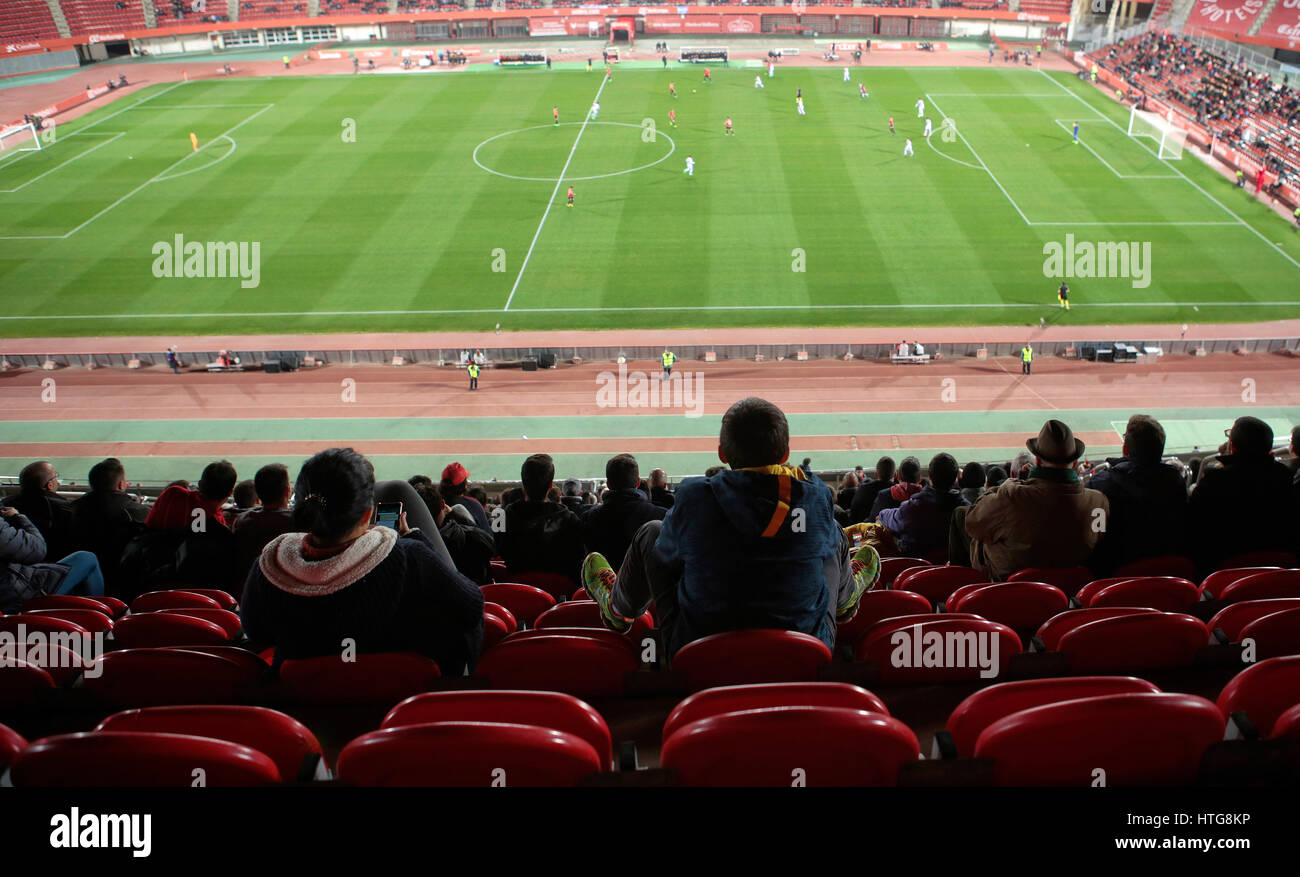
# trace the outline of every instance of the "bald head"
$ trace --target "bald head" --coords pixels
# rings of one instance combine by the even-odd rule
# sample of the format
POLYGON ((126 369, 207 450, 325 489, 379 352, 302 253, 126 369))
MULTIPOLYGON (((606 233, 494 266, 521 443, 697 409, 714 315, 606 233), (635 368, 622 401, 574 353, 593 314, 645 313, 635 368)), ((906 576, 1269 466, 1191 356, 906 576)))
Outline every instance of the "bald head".
POLYGON ((22 493, 58 492, 58 473, 49 461, 37 461, 27 465, 21 470, 19 480, 22 493))
POLYGON ((651 488, 666 488, 668 481, 665 471, 659 468, 652 470, 649 476, 649 484, 651 488))

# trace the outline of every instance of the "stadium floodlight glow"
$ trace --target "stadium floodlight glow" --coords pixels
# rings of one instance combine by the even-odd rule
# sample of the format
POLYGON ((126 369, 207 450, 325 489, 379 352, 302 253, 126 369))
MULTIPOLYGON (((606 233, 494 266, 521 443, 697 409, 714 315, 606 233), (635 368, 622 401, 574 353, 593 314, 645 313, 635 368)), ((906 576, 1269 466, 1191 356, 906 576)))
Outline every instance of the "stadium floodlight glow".
POLYGON ((1161 160, 1170 159, 1174 160, 1181 159, 1187 135, 1186 131, 1155 113, 1138 110, 1135 105, 1131 110, 1127 134, 1132 138, 1145 137, 1157 141, 1158 145, 1157 155, 1161 160))
POLYGON ((27 122, 0 129, 0 151, 7 149, 18 151, 38 151, 43 148, 40 137, 34 124, 27 122), (23 135, 29 135, 25 139, 23 135))

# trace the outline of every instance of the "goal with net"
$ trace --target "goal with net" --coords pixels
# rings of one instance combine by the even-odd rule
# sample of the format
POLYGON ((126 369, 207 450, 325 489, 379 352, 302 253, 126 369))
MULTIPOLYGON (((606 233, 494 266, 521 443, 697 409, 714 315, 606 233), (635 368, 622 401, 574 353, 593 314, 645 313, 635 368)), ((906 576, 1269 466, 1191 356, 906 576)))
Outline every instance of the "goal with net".
POLYGON ((42 149, 42 144, 34 123, 27 122, 5 127, 0 127, 0 151, 36 151, 42 149))
POLYGON ((1160 159, 1181 159, 1187 135, 1186 130, 1152 112, 1139 110, 1133 106, 1130 116, 1127 135, 1134 138, 1143 137, 1156 141, 1158 148, 1157 154, 1160 159))

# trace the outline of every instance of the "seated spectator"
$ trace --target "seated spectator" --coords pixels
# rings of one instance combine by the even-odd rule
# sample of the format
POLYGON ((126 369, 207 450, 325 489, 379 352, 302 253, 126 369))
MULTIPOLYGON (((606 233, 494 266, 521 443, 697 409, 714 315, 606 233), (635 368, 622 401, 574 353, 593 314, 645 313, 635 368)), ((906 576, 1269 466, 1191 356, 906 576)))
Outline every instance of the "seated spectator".
POLYGON ((1025 451, 1021 451, 1013 460, 1010 464, 1008 472, 1008 478, 1012 480, 1023 480, 1027 479, 1034 465, 1034 456, 1025 451))
POLYGON ((231 500, 235 506, 232 510, 231 519, 238 515, 255 507, 258 503, 258 497, 253 479, 246 479, 236 484, 231 494, 231 500))
POLYGON ((956 487, 960 473, 955 458, 945 453, 940 453, 931 460, 929 468, 930 484, 903 502, 897 508, 881 510, 879 523, 893 532, 902 555, 929 559, 936 562, 947 562, 947 543, 949 522, 955 508, 969 504, 956 487))
POLYGON ((39 559, 47 561, 62 557, 71 551, 73 545, 71 501, 59 496, 58 489, 60 485, 58 473, 49 461, 36 461, 25 466, 19 473, 19 493, 7 498, 3 504, 17 510, 39 530, 46 544, 47 556, 39 559))
POLYGON ((671 509, 674 504, 674 496, 668 486, 668 479, 664 469, 656 468, 651 471, 649 478, 649 499, 652 503, 665 509, 671 509))
POLYGON ((483 585, 491 581, 490 563, 496 552, 495 542, 491 535, 477 527, 467 510, 462 506, 449 506, 443 501, 437 485, 430 483, 416 489, 433 518, 435 524, 457 570, 476 584, 483 585))
POLYGON ((1300 546, 1300 530, 1291 473, 1271 455, 1273 432, 1266 422, 1246 415, 1237 419, 1228 433, 1227 453, 1219 456, 1217 467, 1203 466, 1199 482, 1191 497, 1188 510, 1191 555, 1206 572, 1229 555, 1256 551, 1277 550, 1296 551, 1300 546))
POLYGON ((871 520, 871 512, 877 495, 883 490, 889 489, 893 484, 896 468, 895 462, 891 457, 883 456, 876 463, 874 479, 861 483, 854 493, 849 516, 851 523, 859 523, 871 520))
POLYGON ((53 563, 41 562, 47 554, 46 542, 35 525, 15 508, 3 506, 0 510, 0 614, 17 614, 25 601, 47 594, 80 594, 90 596, 102 596, 105 592, 105 583, 95 555, 87 551, 74 552, 53 563))
POLYGON ((208 464, 203 470, 197 490, 176 486, 166 488, 155 501, 145 522, 147 528, 168 530, 194 527, 197 520, 204 520, 204 528, 213 521, 223 527, 228 527, 222 508, 226 500, 230 497, 237 480, 236 470, 229 461, 222 460, 208 464), (202 510, 202 516, 194 514, 195 510, 202 510))
POLYGON ((495 534, 498 553, 512 574, 540 571, 562 574, 577 580, 586 551, 581 522, 573 512, 558 503, 545 499, 553 485, 554 467, 552 458, 544 453, 527 457, 521 468, 524 498, 511 503, 505 510, 504 530, 495 534))
POLYGON ((987 469, 986 474, 984 489, 981 493, 995 489, 1008 479, 1007 473, 1005 469, 1000 466, 992 466, 987 469))
POLYGON ((674 506, 662 521, 649 521, 637 531, 617 575, 600 553, 591 553, 583 564, 583 584, 600 606, 605 626, 624 631, 653 602, 666 653, 670 656, 692 640, 723 631, 759 628, 794 630, 814 635, 833 648, 837 622, 854 616, 861 596, 878 579, 879 563, 875 550, 866 545, 850 558, 850 538, 834 522, 831 490, 822 481, 808 478, 801 468, 789 466, 789 423, 779 408, 760 398, 746 398, 732 405, 722 419, 718 456, 729 468, 709 478, 688 478, 679 485, 674 506))
POLYGON ((486 511, 489 501, 486 489, 480 485, 474 485, 465 492, 466 496, 473 499, 479 503, 486 511))
POLYGON ((121 589, 120 559, 125 547, 142 528, 150 510, 126 492, 127 483, 123 464, 116 458, 108 458, 92 466, 88 476, 90 491, 72 502, 74 546, 96 554, 105 582, 108 595, 117 595, 121 589))
POLYGON ((835 504, 841 509, 847 512, 852 507, 853 499, 859 484, 858 479, 855 473, 851 472, 845 474, 841 482, 840 488, 835 500, 835 504))
POLYGON ((483 601, 481 590, 454 569, 423 531, 408 527, 404 511, 396 529, 372 525, 376 498, 374 472, 369 460, 350 449, 334 448, 318 453, 304 463, 295 484, 294 531, 278 536, 266 546, 248 577, 240 604, 244 631, 259 649, 274 645, 276 660, 340 654, 345 640, 353 640, 359 653, 416 650, 436 660, 444 676, 458 676, 476 663, 482 641, 483 601))
POLYGON ((292 530, 293 520, 289 505, 292 489, 287 468, 282 464, 267 464, 260 468, 252 481, 258 502, 255 507, 240 514, 232 523, 239 558, 238 563, 245 576, 257 559, 265 545, 277 536, 292 530))
POLYGON ((989 576, 991 581, 1001 581, 1014 572, 1029 567, 1066 567, 1084 563, 1099 540, 1095 511, 1109 515, 1109 502, 1102 493, 1083 487, 1075 468, 1086 447, 1065 423, 1049 419, 1036 437, 1025 442, 1036 461, 1027 480, 1007 480, 997 490, 985 494, 968 510, 965 519, 970 565, 989 576))
POLYGON ((444 468, 439 485, 439 491, 443 501, 451 505, 460 505, 465 507, 472 515, 477 526, 490 533, 492 529, 484 508, 480 503, 466 494, 469 484, 470 473, 460 462, 453 462, 444 468))
POLYGON ((1123 440, 1122 457, 1108 459, 1109 466, 1095 473, 1088 485, 1105 495, 1109 502, 1110 512, 1103 535, 1092 560, 1092 568, 1099 574, 1107 574, 1123 564, 1145 557, 1180 554, 1185 550, 1187 491, 1181 470, 1162 462, 1166 434, 1158 421, 1148 415, 1138 414, 1129 418, 1123 440))
POLYGON ((621 565, 633 537, 643 524, 651 520, 662 520, 668 511, 652 502, 635 486, 640 482, 638 462, 632 454, 621 454, 607 460, 605 471, 609 489, 605 502, 591 508, 583 520, 586 547, 600 554, 612 564, 621 565))
POLYGON ((959 485, 961 494, 968 504, 977 500, 984 490, 987 478, 985 469, 981 463, 971 461, 962 470, 959 485))
POLYGON ((877 493, 867 520, 876 523, 882 510, 899 508, 901 503, 922 490, 920 461, 915 457, 910 455, 898 466, 897 481, 887 490, 882 490, 877 493))
POLYGON ((580 516, 586 511, 585 505, 582 500, 582 489, 580 479, 570 477, 564 480, 562 493, 559 502, 571 511, 580 516))

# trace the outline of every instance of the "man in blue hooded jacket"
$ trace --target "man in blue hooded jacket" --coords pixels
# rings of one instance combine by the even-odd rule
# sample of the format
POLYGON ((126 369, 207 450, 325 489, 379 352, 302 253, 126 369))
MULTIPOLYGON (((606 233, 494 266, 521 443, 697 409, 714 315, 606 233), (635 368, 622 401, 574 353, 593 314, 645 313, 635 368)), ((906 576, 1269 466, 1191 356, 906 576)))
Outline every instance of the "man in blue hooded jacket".
POLYGON ((638 530, 617 574, 601 554, 589 554, 583 565, 583 581, 588 593, 599 603, 605 626, 623 632, 652 602, 668 656, 691 641, 722 631, 763 628, 793 630, 816 636, 833 648, 837 622, 852 618, 862 595, 879 576, 879 559, 873 547, 865 546, 850 557, 850 540, 835 522, 832 492, 821 480, 811 480, 797 467, 789 466, 789 431, 786 417, 775 405, 754 397, 736 402, 722 418, 718 458, 731 467, 709 478, 686 478, 676 490, 674 505, 663 521, 648 521, 638 530))

